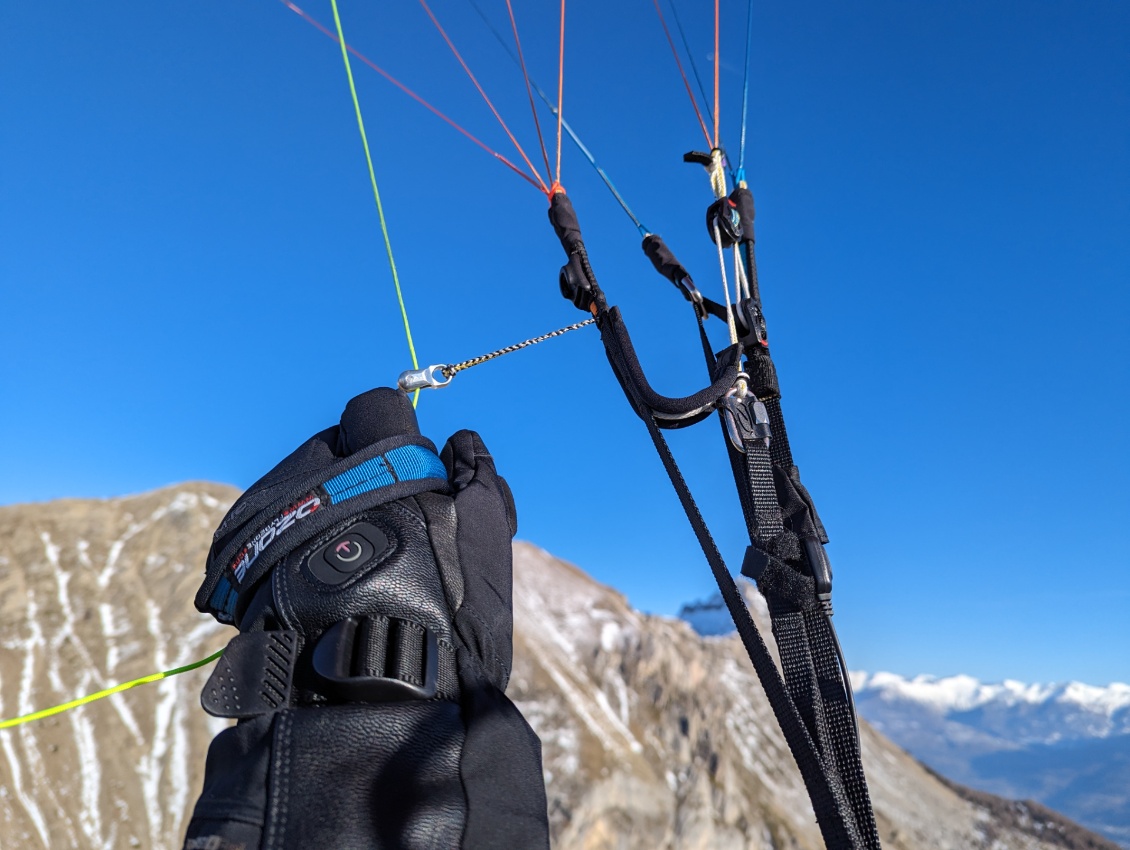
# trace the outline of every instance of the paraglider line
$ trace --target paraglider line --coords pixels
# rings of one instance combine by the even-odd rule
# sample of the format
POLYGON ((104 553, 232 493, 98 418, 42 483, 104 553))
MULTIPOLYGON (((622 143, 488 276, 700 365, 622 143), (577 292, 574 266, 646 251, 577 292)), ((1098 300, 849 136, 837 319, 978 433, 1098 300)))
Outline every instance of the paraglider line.
POLYGON ((549 190, 521 146, 500 115, 490 99, 442 26, 430 8, 425 0, 419 0, 421 5, 482 97, 536 179, 542 191, 549 195, 549 190))
POLYGON ((560 9, 559 65, 557 108, 557 144, 555 182, 559 187, 561 174, 561 160, 563 112, 563 88, 564 66, 565 32, 565 0, 561 0, 560 9))
MULTIPOLYGON (((418 368, 418 362, 392 247, 386 220, 375 174, 370 148, 368 143, 347 49, 337 4, 337 0, 331 0, 337 34, 361 137, 383 237, 404 326, 413 368, 418 368)), ((413 396, 413 406, 418 405, 419 395, 418 389, 413 396)))
POLYGON ((519 62, 523 75, 527 91, 532 114, 534 119, 538 138, 546 169, 547 177, 551 175, 548 155, 538 117, 530 80, 524 58, 511 0, 506 0, 508 10, 518 54, 519 62))
MULTIPOLYGON (((598 164, 594 156, 567 121, 562 120, 563 129, 597 173, 623 210, 643 236, 648 235, 648 230, 630 208, 602 167, 598 164)), ((475 0, 468 0, 498 42, 517 65, 519 60, 507 41, 492 23, 475 0)), ((546 93, 533 78, 529 78, 534 90, 555 117, 558 111, 546 93)))
POLYGON ((665 19, 658 0, 653 0, 657 12, 663 29, 675 60, 695 113, 708 145, 712 144, 706 123, 703 118, 696 99, 693 93, 665 19))
POLYGON ((749 0, 747 8, 747 33, 743 90, 742 113, 738 167, 735 182, 745 182, 744 160, 746 147, 749 89, 750 68, 753 30, 752 18, 753 0, 749 0))
MULTIPOLYGON (((502 154, 498 153, 405 85, 348 43, 346 49, 357 58, 392 84, 492 156, 532 186, 540 191, 541 187, 522 170, 502 154)), ((287 7, 332 40, 338 42, 338 36, 289 0, 279 0, 287 7)))
POLYGON ((714 136, 714 148, 718 148, 720 144, 720 51, 720 0, 715 0, 714 44, 714 107, 713 114, 714 136))
POLYGON ((126 690, 196 669, 215 661, 223 654, 223 649, 204 659, 173 669, 148 675, 71 701, 29 714, 0 722, 0 729, 5 729, 52 716, 81 706, 126 690))
POLYGON ((709 119, 713 123, 713 112, 710 106, 710 99, 707 94, 685 31, 681 23, 674 0, 667 0, 678 31, 694 77, 709 119))

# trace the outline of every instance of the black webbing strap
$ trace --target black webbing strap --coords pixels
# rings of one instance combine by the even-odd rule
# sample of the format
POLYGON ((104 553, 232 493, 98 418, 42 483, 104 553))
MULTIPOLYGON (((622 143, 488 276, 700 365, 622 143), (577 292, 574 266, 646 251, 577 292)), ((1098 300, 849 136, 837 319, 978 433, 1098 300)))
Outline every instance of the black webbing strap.
MULTIPOLYGON (((749 572, 767 600, 786 689, 828 773, 828 782, 849 800, 861 848, 877 850, 880 846, 860 756, 858 733, 847 674, 827 611, 818 603, 814 581, 799 566, 807 556, 797 538, 798 526, 786 531, 782 513, 783 506, 811 515, 803 530, 823 542, 827 539, 810 497, 801 484, 791 454, 778 396, 765 402, 773 435, 768 446, 761 439, 743 440, 743 453, 728 443, 730 459, 751 543, 749 572), (775 465, 784 479, 778 486, 775 465)), ((771 369, 767 350, 756 355, 771 369)))
POLYGON ((804 625, 815 667, 816 676, 823 705, 823 712, 840 780, 851 803, 857 826, 868 850, 880 850, 880 841, 862 763, 858 730, 853 704, 849 700, 850 695, 847 668, 843 665, 838 642, 829 618, 823 610, 804 611, 804 625))
MULTIPOLYGON (((829 767, 834 768, 852 805, 857 824, 868 850, 877 850, 880 844, 861 760, 857 726, 847 669, 843 664, 833 626, 825 609, 810 606, 800 607, 766 587, 766 595, 787 687, 829 767)), ((827 535, 807 491, 800 482, 789 444, 779 396, 766 400, 772 432, 768 453, 774 465, 782 469, 807 507, 820 542, 827 543, 827 535)), ((739 492, 761 493, 773 484, 772 471, 767 478, 764 461, 753 459, 749 452, 756 451, 759 459, 763 452, 762 444, 746 442, 746 482, 736 475, 739 492)), ((764 528, 759 525, 750 528, 751 542, 764 545, 772 538, 777 524, 770 521, 764 528)), ((763 514, 755 511, 753 519, 758 524, 763 514)))
MULTIPOLYGON (((817 605, 813 580, 798 573, 787 561, 794 561, 800 553, 791 535, 785 535, 768 449, 761 440, 744 441, 745 454, 744 475, 734 463, 739 492, 755 507, 747 519, 752 547, 761 553, 766 563, 757 573, 758 586, 766 597, 786 688, 811 738, 818 749, 830 783, 849 799, 856 824, 869 822, 870 811, 860 811, 844 783, 841 755, 854 744, 854 723, 846 702, 844 688, 839 676, 838 659, 829 642, 814 646, 808 627, 809 617, 820 617, 830 629, 824 611, 817 605), (846 730, 829 719, 829 703, 843 704, 844 711, 835 714, 837 720, 847 719, 849 726, 846 730), (846 732, 851 741, 841 740, 846 732)), ((872 844, 864 843, 858 846, 872 848, 872 844)))
POLYGON ((860 839, 850 801, 836 773, 821 756, 752 618, 705 522, 654 417, 645 417, 644 422, 717 583, 721 594, 801 773, 811 800, 821 832, 828 850, 861 850, 867 846, 860 839))
MULTIPOLYGON (((847 671, 843 666, 835 633, 824 606, 817 605, 814 581, 774 558, 767 559, 777 572, 757 574, 758 584, 767 600, 786 687, 829 772, 829 781, 840 788, 849 801, 858 832, 866 850, 879 850, 879 839, 861 761, 857 727, 847 671), (803 592, 787 591, 803 584, 803 592)), ((780 486, 797 491, 788 497, 790 503, 802 502, 801 511, 810 514, 811 526, 822 544, 827 538, 808 493, 801 484, 788 441, 778 395, 765 402, 773 435, 767 448, 761 440, 746 440, 744 471, 734 456, 739 454, 730 446, 731 461, 753 548, 798 565, 806 555, 784 533, 781 511, 785 496, 775 483, 774 466, 787 478, 780 486)), ((760 356, 769 363, 767 351, 760 356)))
MULTIPOLYGON (((634 409, 644 422, 714 576, 727 607, 805 782, 826 845, 829 850, 875 850, 879 848, 862 773, 853 724, 849 736, 839 741, 839 727, 844 716, 851 718, 835 636, 830 630, 818 644, 819 659, 813 658, 809 644, 806 618, 812 611, 826 617, 816 592, 816 581, 795 567, 804 557, 798 537, 786 524, 775 478, 776 455, 762 437, 769 413, 729 397, 728 391, 739 386, 740 343, 715 356, 702 322, 708 310, 673 257, 655 250, 648 252, 660 273, 681 287, 693 302, 712 386, 679 400, 658 395, 648 384, 618 310, 609 307, 591 269, 571 202, 561 193, 551 198, 550 219, 569 259, 560 276, 561 293, 578 307, 594 313, 611 367, 634 409), (730 407, 722 417, 742 415, 753 439, 741 439, 744 451, 737 451, 732 441, 730 457, 751 541, 743 571, 755 576, 771 607, 783 606, 774 619, 785 676, 779 671, 754 622, 660 430, 695 424, 724 402, 730 407), (859 809, 865 829, 857 827, 858 788, 843 781, 837 761, 853 749, 866 809, 859 809)), ((756 351, 753 386, 771 382, 775 395, 776 375, 766 351, 756 351)), ((811 505, 806 491, 790 500, 789 509, 811 505)), ((784 468, 786 491, 793 480, 791 457, 784 468)), ((723 433, 743 427, 723 418, 723 433)), ((808 541, 817 538, 809 522, 806 527, 808 541)), ((803 492, 796 477, 794 490, 803 492)))
POLYGON ((753 526, 750 530, 752 544, 770 547, 780 536, 784 530, 779 502, 773 480, 773 473, 769 447, 761 440, 745 440, 744 445, 745 474, 752 511, 753 526))

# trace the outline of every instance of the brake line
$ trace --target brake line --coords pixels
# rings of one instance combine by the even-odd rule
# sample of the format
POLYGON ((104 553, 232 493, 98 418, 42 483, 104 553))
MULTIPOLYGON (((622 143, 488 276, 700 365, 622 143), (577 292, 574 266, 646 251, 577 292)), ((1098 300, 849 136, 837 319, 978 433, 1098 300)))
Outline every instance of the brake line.
POLYGON ((204 659, 166 671, 150 674, 55 706, 22 716, 0 721, 0 730, 10 728, 30 722, 50 717, 141 685, 146 684, 196 669, 215 661, 223 654, 223 649, 204 659))
MULTIPOLYGON (((348 52, 338 9, 337 0, 331 0, 332 7, 337 33, 363 147, 391 272, 402 317, 413 368, 418 368, 418 362, 392 247, 374 168, 352 72, 348 52)), ((413 395, 413 408, 418 404, 419 396, 418 392, 413 395)))

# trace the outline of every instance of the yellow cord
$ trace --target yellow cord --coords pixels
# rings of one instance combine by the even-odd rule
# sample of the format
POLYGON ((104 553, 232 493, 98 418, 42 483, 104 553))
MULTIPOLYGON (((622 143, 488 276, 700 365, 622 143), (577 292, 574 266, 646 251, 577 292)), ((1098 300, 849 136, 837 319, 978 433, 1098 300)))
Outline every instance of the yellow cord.
MULTIPOLYGON (((375 174, 370 148, 368 143, 336 0, 331 0, 338 37, 365 155, 387 254, 405 330, 413 368, 419 368, 409 321, 395 262, 386 220, 375 174)), ((145 676, 78 699, 24 716, 0 721, 0 730, 52 716, 132 688, 195 669, 214 661, 224 654, 222 650, 205 659, 174 669, 145 676)), ((413 395, 413 406, 417 406, 420 391, 416 390, 413 395)))
MULTIPOLYGON (((386 220, 375 174, 370 148, 368 143, 336 0, 331 0, 338 37, 365 155, 387 254, 405 330, 413 368, 419 368, 409 321, 396 266, 386 220)), ((204 659, 179 668, 148 675, 72 701, 20 717, 0 721, 0 729, 6 729, 36 720, 43 719, 141 685, 156 681, 201 667, 216 660, 223 654, 222 650, 204 659)), ((413 395, 413 406, 417 406, 420 391, 416 390, 413 395)))
MULTIPOLYGON (((337 0, 331 0, 337 33, 362 142, 387 254, 406 333, 413 369, 419 369, 408 317, 399 280, 382 203, 375 175, 373 163, 354 82, 348 52, 337 5, 337 0)), ((420 391, 416 390, 413 396, 413 407, 417 405, 420 391)))
POLYGON ((156 681, 195 669, 215 661, 223 654, 223 649, 204 659, 187 665, 162 672, 151 674, 68 702, 27 715, 6 720, 0 722, 0 729, 6 729, 36 720, 43 719, 141 685, 156 681))

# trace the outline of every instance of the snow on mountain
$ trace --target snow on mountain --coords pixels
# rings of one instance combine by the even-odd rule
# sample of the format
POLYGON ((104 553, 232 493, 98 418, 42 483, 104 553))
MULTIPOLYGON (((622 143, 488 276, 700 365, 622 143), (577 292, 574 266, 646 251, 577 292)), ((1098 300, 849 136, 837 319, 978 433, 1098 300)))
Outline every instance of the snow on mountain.
MULTIPOLYGON (((822 845, 804 784, 737 638, 699 638, 685 623, 632 610, 623 596, 530 544, 517 543, 514 575, 514 667, 508 691, 540 736, 555 850, 693 850, 768 847, 814 850, 822 845)), ((231 488, 192 482, 139 496, 108 500, 78 500, 0 507, 0 718, 27 713, 119 682, 198 659, 221 647, 234 632, 195 612, 191 603, 214 527, 238 492, 231 488)), ((209 670, 202 668, 49 718, 0 731, 0 850, 170 849, 180 846, 186 818, 200 786, 207 743, 223 724, 201 711, 198 696, 209 670)), ((1004 800, 946 783, 864 723, 861 743, 884 848, 894 850, 1112 850, 1110 843, 1040 806, 1004 800)), ((765 609, 749 596, 763 629, 765 609)))
MULTIPOLYGON (((1130 684, 1116 683, 1101 687, 1080 683, 1028 684, 1013 680, 986 684, 968 675, 904 677, 885 672, 851 674, 859 715, 875 728, 932 769, 951 780, 987 792, 1008 797, 1032 799, 1063 812, 1130 849, 1130 684)), ((684 606, 679 615, 702 635, 723 636, 735 630, 719 594, 684 606)), ((749 585, 742 589, 760 623, 765 623, 764 599, 749 585)))
POLYGON ((1107 737, 1130 733, 1130 685, 1119 683, 1098 687, 1076 682, 1061 684, 1027 684, 1010 680, 995 684, 986 684, 966 675, 943 677, 920 675, 908 680, 896 674, 882 672, 871 674, 856 672, 851 676, 858 699, 867 704, 889 706, 902 705, 908 710, 928 709, 940 718, 955 719, 1017 745, 1052 744, 1062 741, 1107 737))

